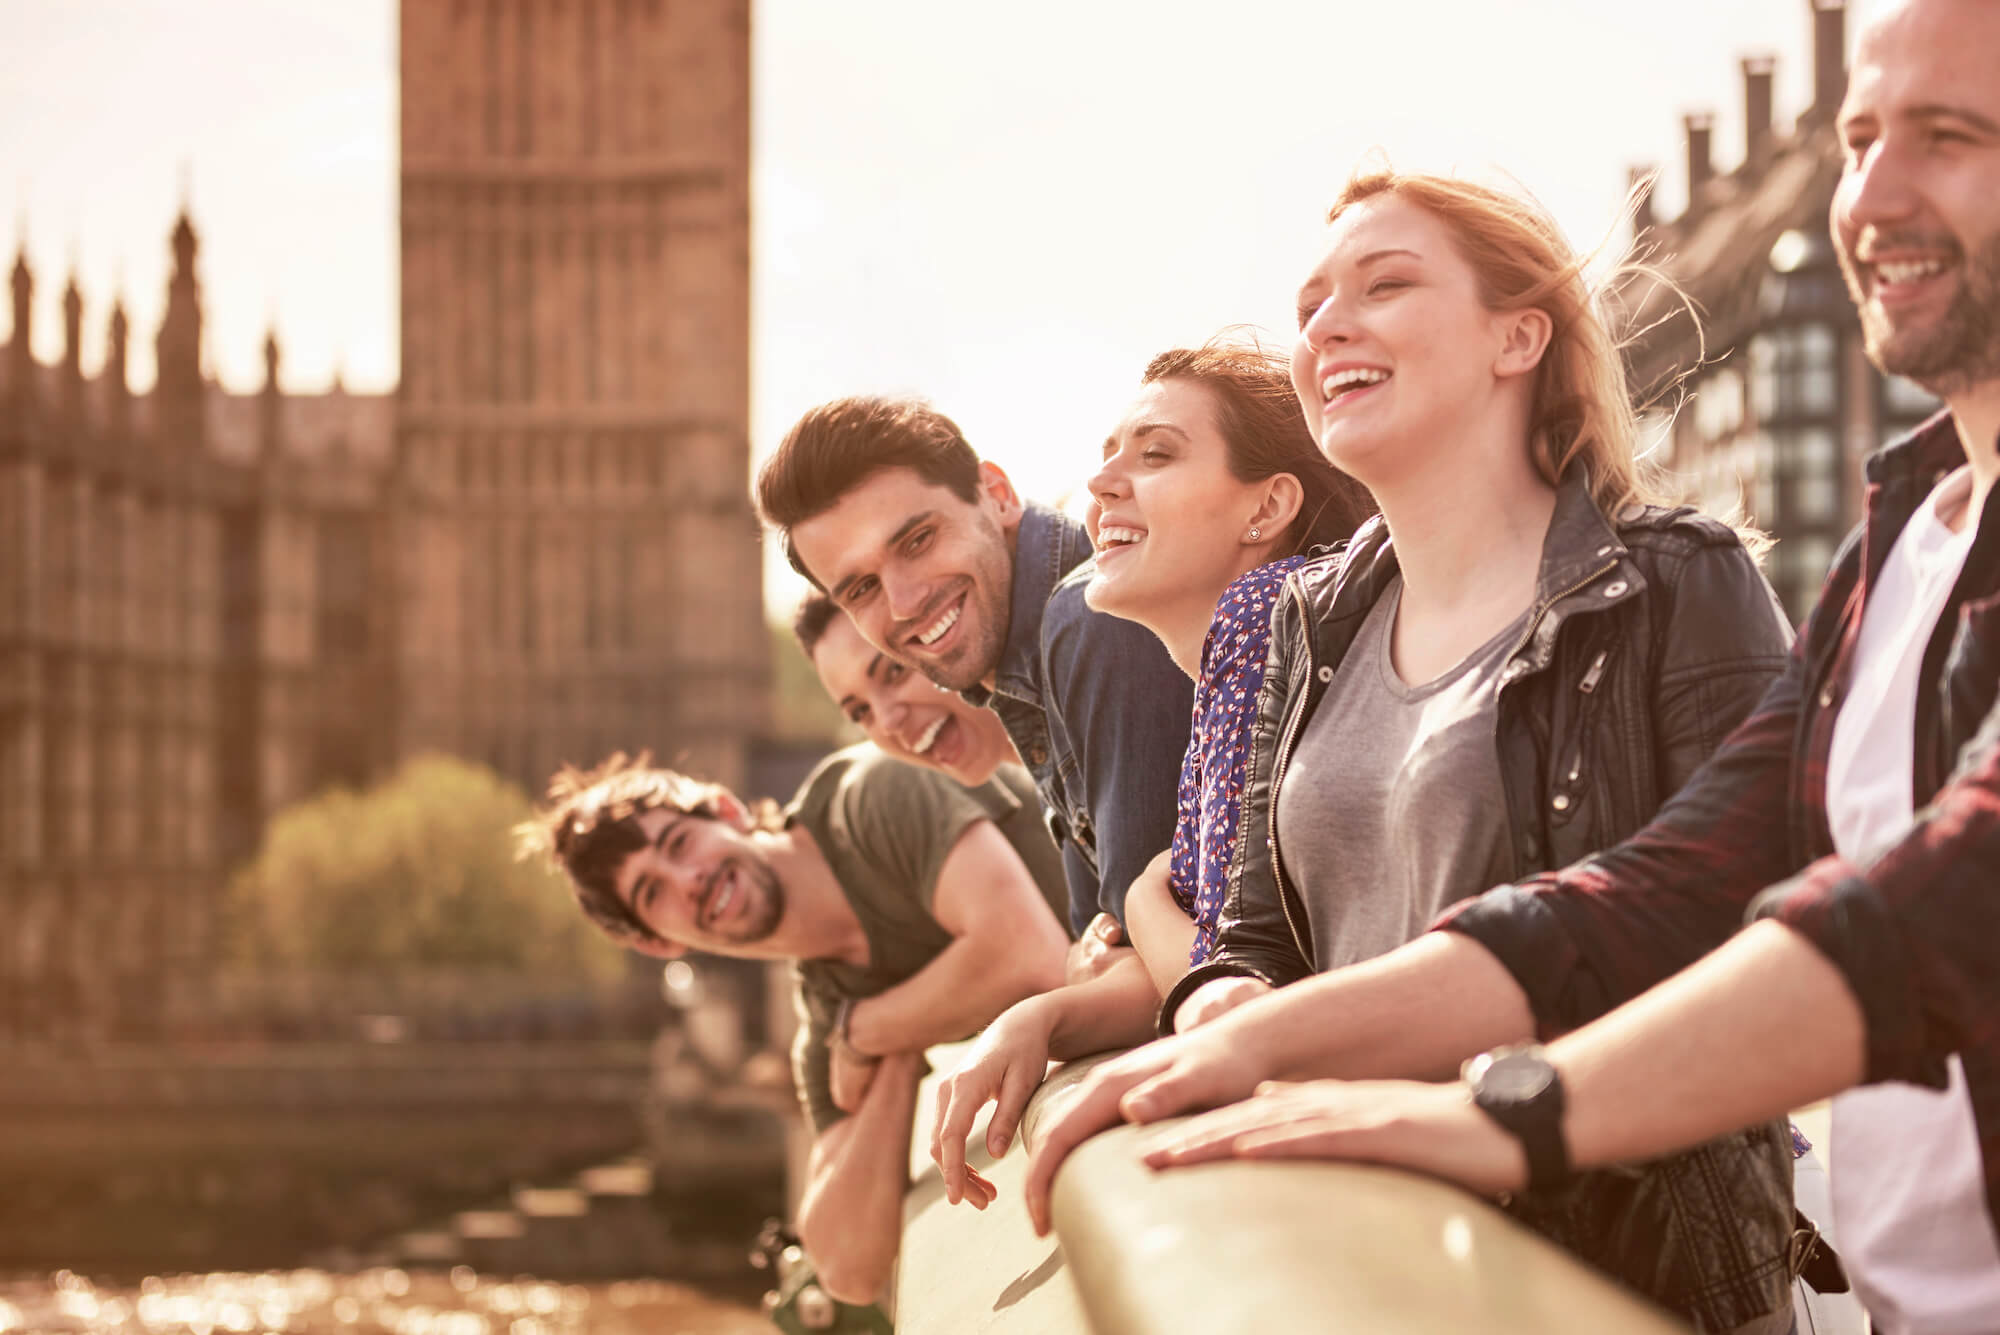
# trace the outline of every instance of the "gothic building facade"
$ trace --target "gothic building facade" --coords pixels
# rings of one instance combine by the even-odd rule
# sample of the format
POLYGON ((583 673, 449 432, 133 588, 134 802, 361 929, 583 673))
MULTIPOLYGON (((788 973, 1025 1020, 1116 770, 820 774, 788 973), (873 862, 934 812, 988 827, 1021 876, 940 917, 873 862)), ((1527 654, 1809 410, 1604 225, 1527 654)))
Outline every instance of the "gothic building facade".
POLYGON ((748 500, 749 0, 405 0, 402 9, 402 381, 396 442, 404 580, 398 592, 395 661, 399 745, 473 755, 524 783, 539 784, 558 762, 643 746, 730 784, 744 781, 747 738, 763 726, 769 684, 757 531, 748 500))
POLYGON ((766 721, 769 670, 756 525, 748 503, 748 0, 578 0, 406 0, 402 14, 402 383, 393 395, 281 394, 274 338, 261 394, 227 394, 204 374, 197 235, 185 214, 172 232, 174 266, 149 394, 126 390, 127 320, 114 307, 102 374, 82 374, 82 298, 73 280, 62 297, 67 344, 59 365, 38 365, 28 350, 35 281, 23 255, 12 268, 12 338, 0 348, 0 915, 0 1034, 132 1034, 198 1028, 223 885, 275 810, 332 783, 361 783, 418 751, 443 750, 484 762, 532 790, 559 764, 642 747, 738 785, 766 721))

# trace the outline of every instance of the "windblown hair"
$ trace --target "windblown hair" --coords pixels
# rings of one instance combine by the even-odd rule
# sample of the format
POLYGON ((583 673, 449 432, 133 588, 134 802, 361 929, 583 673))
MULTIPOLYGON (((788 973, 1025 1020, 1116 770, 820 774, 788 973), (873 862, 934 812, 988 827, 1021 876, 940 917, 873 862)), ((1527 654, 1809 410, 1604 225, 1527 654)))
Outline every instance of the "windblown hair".
POLYGON ((1484 185, 1435 175, 1370 169, 1349 179, 1326 216, 1329 224, 1360 202, 1392 194, 1421 208, 1442 222, 1477 277, 1484 305, 1497 312, 1539 307, 1552 321, 1551 339, 1535 374, 1530 423, 1532 463, 1552 486, 1579 463, 1587 469, 1591 496, 1602 513, 1613 516, 1630 503, 1667 503, 1659 479, 1640 457, 1638 423, 1612 313, 1623 271, 1594 286, 1584 272, 1589 257, 1576 253, 1540 204, 1484 185))
MULTIPOLYGON (((530 820, 515 828, 518 857, 543 856, 566 874, 584 915, 607 934, 625 943, 662 939, 616 894, 615 874, 629 855, 645 846, 646 840, 637 819, 646 812, 662 808, 710 819, 721 819, 725 789, 652 764, 651 754, 643 751, 634 758, 617 752, 591 771, 566 766, 550 780, 545 802, 530 820)), ((754 827, 764 830, 782 829, 782 820, 774 803, 761 799, 749 806, 754 827)))
POLYGON ((1225 332, 1196 348, 1171 350, 1154 357, 1145 369, 1142 384, 1179 379, 1202 385, 1212 396, 1231 474, 1246 483, 1288 472, 1300 482, 1304 494, 1300 510, 1278 545, 1282 554, 1294 554, 1345 540, 1374 509, 1372 498, 1360 483, 1328 462, 1307 427, 1292 381, 1287 357, 1251 339, 1225 332))
POLYGON ((778 531, 789 564, 818 588, 822 585, 797 556, 790 537, 792 528, 833 508, 847 493, 878 472, 895 467, 910 468, 927 483, 948 488, 964 502, 976 503, 979 493, 979 459, 952 420, 919 399, 859 396, 835 400, 811 409, 798 420, 759 471, 755 486, 756 505, 764 523, 778 531))

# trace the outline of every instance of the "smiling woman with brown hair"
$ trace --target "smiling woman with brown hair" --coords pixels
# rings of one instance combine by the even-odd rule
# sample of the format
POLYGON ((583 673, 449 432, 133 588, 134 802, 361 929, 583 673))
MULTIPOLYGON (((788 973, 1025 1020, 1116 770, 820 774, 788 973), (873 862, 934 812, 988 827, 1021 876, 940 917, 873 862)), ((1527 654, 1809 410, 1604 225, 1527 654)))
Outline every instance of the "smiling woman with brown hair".
MULTIPOLYGON (((1434 176, 1373 172, 1349 181, 1330 213, 1326 248, 1300 288, 1292 373, 1307 428, 1330 463, 1366 484, 1382 511, 1341 550, 1290 572, 1275 603, 1242 818, 1214 951, 1168 993, 1161 1023, 1188 1030, 1307 975, 1373 959, 1410 941, 1446 906, 1495 884, 1584 857, 1641 827, 1747 713, 1783 666, 1789 632, 1749 550, 1728 525, 1654 502, 1637 458, 1635 422, 1615 339, 1579 257, 1535 204, 1483 186, 1434 176)), ((1756 1329, 1786 1319, 1792 1213, 1788 1138, 1772 1123, 1628 1174, 1585 1176, 1559 1191, 1516 1198, 1515 1214, 1706 1330, 1756 1329)), ((1044 1223, 1046 1185, 1066 1148, 1119 1110, 1115 1088, 1153 1064, 1145 1049, 1103 1069, 1037 1147, 1029 1195, 1044 1223)), ((1427 1075, 1480 1049, 1392 1056, 1398 1074, 1427 1075)))
POLYGON ((988 1028, 958 1069, 941 1083, 933 1149, 952 1201, 960 1200, 971 1181, 963 1146, 975 1113, 990 1099, 999 1103, 989 1125, 988 1148, 1001 1153, 1046 1062, 1140 1041, 1151 1033, 1159 995, 1212 949, 1238 826, 1256 697, 1266 661, 1271 606, 1282 580, 1312 551, 1343 541, 1368 510, 1366 492, 1323 458, 1305 429, 1285 358, 1249 340, 1221 337, 1198 348, 1171 350, 1148 363, 1136 401, 1103 444, 1099 469, 1088 481, 1096 561, 1084 594, 1091 608, 1147 626, 1195 684, 1192 724, 1180 775, 1173 841, 1129 887, 1124 927, 1146 969, 1121 969, 1018 1004, 988 1028))

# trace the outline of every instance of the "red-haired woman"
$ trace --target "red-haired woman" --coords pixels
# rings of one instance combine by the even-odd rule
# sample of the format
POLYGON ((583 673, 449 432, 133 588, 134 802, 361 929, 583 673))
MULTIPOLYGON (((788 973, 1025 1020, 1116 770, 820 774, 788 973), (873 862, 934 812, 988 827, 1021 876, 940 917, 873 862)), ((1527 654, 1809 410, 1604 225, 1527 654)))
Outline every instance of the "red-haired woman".
MULTIPOLYGON (((1276 608, 1240 835, 1214 953, 1169 990, 1163 1025, 1193 1031, 1101 1067, 1037 1146, 1028 1192, 1039 1223, 1056 1162, 1084 1135, 1119 1114, 1150 1121, 1149 1089, 1218 1018, 1249 1063, 1261 1044, 1338 1046, 1341 1037, 1256 1021, 1284 1000, 1261 995, 1312 974, 1368 962, 1412 940, 1449 904, 1540 870, 1569 864, 1638 830, 1747 713, 1782 668, 1790 633, 1752 555, 1730 526, 1655 502, 1640 472, 1635 418, 1615 340, 1583 264, 1540 208, 1504 192, 1443 177, 1377 172, 1352 179, 1331 211, 1327 248, 1300 288, 1293 375, 1308 427, 1329 461, 1367 486, 1382 512, 1340 551, 1288 575, 1276 608)), ((1792 1226, 1789 1137, 1774 1123, 1632 1171, 1581 1176, 1558 1190, 1516 1198, 1516 1214, 1706 1330, 1785 1328, 1792 1226)), ((1432 1076, 1482 1049, 1384 1052, 1354 1054, 1352 1075, 1432 1076)))

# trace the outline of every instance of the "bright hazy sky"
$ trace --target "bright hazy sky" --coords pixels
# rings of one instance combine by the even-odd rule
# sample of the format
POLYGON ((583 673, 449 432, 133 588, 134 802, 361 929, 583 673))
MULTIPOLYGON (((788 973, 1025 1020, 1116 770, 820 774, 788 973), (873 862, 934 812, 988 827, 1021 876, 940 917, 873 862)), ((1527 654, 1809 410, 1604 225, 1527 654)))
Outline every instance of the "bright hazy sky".
MULTIPOLYGON (((1662 163, 1661 208, 1674 213, 1684 192, 1683 110, 1715 110, 1718 167, 1733 167, 1743 142, 1740 54, 1776 53, 1778 121, 1785 126, 1809 99, 1809 0, 1407 0, 1391 6, 1307 0, 1024 0, 997 7, 940 0, 755 0, 754 445, 760 458, 812 402, 861 389, 928 394, 1031 496, 1052 497, 1079 479, 1152 354, 1238 323, 1284 332, 1324 206, 1353 165, 1378 148, 1399 165, 1513 177, 1549 205, 1576 241, 1592 243, 1612 225, 1630 162, 1662 163)), ((95 365, 112 292, 122 289, 134 327, 133 376, 147 385, 167 272, 167 235, 185 183, 201 238, 209 366, 233 389, 260 383, 262 330, 274 320, 284 346, 287 388, 387 388, 396 380, 396 20, 391 0, 0 0, 0 245, 9 264, 23 228, 38 277, 33 346, 44 361, 60 352, 59 289, 73 263, 85 295, 86 365, 95 365)))

